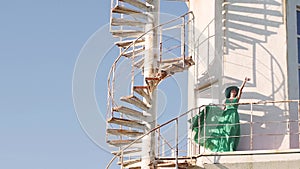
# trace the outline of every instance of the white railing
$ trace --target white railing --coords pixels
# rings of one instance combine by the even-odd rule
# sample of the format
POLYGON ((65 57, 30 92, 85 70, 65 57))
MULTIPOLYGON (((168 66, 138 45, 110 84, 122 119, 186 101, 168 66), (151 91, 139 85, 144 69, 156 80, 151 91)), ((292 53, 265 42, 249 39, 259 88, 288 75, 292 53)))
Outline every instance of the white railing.
MULTIPOLYGON (((194 17, 193 12, 190 11, 176 18, 161 24, 154 27, 150 30, 144 33, 137 38, 129 45, 123 50, 121 52, 114 62, 109 72, 107 84, 108 85, 107 106, 107 119, 113 116, 112 108, 118 106, 117 99, 120 99, 115 96, 116 83, 117 77, 120 77, 121 75, 117 75, 117 68, 121 62, 129 58, 123 57, 124 53, 130 49, 135 50, 138 42, 149 32, 159 28, 161 34, 172 29, 178 29, 179 32, 181 32, 181 38, 177 39, 172 39, 172 37, 160 38, 160 49, 161 53, 159 62, 165 59, 171 59, 163 57, 163 53, 165 55, 172 52, 177 49, 181 49, 179 54, 182 59, 186 58, 187 47, 188 43, 188 37, 184 35, 187 34, 187 28, 194 28, 194 17), (175 41, 180 44, 175 47, 171 45, 170 41, 175 41), (179 21, 183 21, 174 26, 170 27, 171 24, 178 22, 179 21)), ((138 58, 136 55, 128 59, 131 59, 129 65, 127 65, 131 67, 131 83, 130 90, 133 94, 134 81, 135 83, 137 76, 136 74, 141 72, 140 68, 135 68, 134 64, 138 58)), ((172 54, 173 58, 174 56, 173 52, 172 54)))
MULTIPOLYGON (((300 100, 287 100, 283 101, 263 101, 243 103, 239 103, 239 108, 240 116, 247 115, 249 120, 248 121, 242 120, 237 124, 244 125, 248 125, 248 128, 242 127, 240 138, 248 138, 249 142, 248 147, 242 149, 251 151, 251 149, 255 155, 255 150, 266 150, 263 148, 259 149, 255 148, 257 143, 261 144, 261 142, 255 142, 254 138, 259 136, 266 139, 271 136, 279 136, 283 137, 288 136, 295 136, 298 143, 298 148, 300 148, 299 141, 299 126, 300 104, 300 100), (262 130, 257 130, 256 124, 273 124, 277 125, 278 129, 271 129, 266 132, 259 132, 262 130), (266 112, 271 114, 267 117, 261 116, 259 119, 254 117, 256 112, 266 112), (290 130, 292 125, 297 128, 292 131, 290 130), (289 119, 296 115, 297 119, 289 119), (248 129, 247 131, 243 131, 243 128, 248 129), (282 126, 287 126, 283 128, 279 128, 282 126), (275 119, 274 120, 274 116, 279 118, 275 119)), ((135 143, 140 140, 145 136, 153 132, 157 132, 161 135, 165 134, 167 136, 161 137, 159 136, 157 142, 157 151, 156 158, 157 160, 170 159, 174 160, 177 167, 179 159, 190 159, 198 157, 205 153, 206 155, 211 152, 200 151, 200 145, 194 142, 192 130, 188 124, 188 117, 193 117, 206 107, 212 105, 204 105, 190 110, 154 128, 147 133, 143 134, 130 144, 122 148, 112 159, 108 164, 106 168, 108 169, 114 160, 123 153, 123 151, 131 147, 135 143), (181 129, 185 131, 180 132, 181 129), (166 146, 164 146, 166 142, 166 146)), ((272 152, 277 152, 279 147, 266 148, 272 152)), ((224 104, 214 105, 215 106, 224 106, 224 104)), ((204 123, 204 128, 209 125, 204 123)), ((207 138, 204 133, 204 140, 207 138)), ((241 150, 238 150, 237 153, 241 153, 241 150)), ((214 151, 210 154, 216 154, 214 151)))

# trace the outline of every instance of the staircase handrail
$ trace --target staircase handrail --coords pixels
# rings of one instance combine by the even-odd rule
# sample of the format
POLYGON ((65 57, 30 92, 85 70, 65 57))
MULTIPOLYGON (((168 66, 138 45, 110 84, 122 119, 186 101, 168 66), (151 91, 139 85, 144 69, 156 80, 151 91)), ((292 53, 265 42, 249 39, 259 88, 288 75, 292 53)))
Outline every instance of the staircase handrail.
MULTIPOLYGON (((178 17, 164 23, 160 24, 145 32, 134 40, 134 41, 123 50, 115 60, 109 72, 108 77, 108 83, 107 81, 108 87, 108 96, 107 103, 107 113, 111 112, 110 111, 110 102, 111 100, 112 104, 116 104, 114 102, 113 94, 111 90, 111 84, 110 86, 111 80, 114 81, 115 77, 114 78, 114 73, 116 70, 116 66, 118 62, 126 51, 131 47, 135 45, 135 43, 151 31, 158 28, 178 20, 183 17, 187 16, 188 15, 192 15, 192 18, 188 20, 188 22, 187 23, 195 19, 193 11, 188 11, 188 12, 178 17)), ((108 114, 107 115, 108 117, 108 114)))
MULTIPOLYGON (((193 108, 182 114, 152 129, 146 133, 145 133, 137 138, 129 144, 123 148, 119 150, 119 152, 114 155, 114 156, 107 165, 106 168, 107 169, 111 166, 112 162, 127 149, 129 148, 135 143, 140 140, 147 135, 148 135, 153 132, 157 132, 156 131, 170 123, 175 121, 183 117, 196 110, 199 110, 204 107, 213 105, 216 106, 224 106, 227 104, 210 104, 206 105, 202 105, 198 107, 194 108, 193 108)), ((297 102, 298 104, 298 111, 300 111, 300 100, 286 100, 274 101, 260 100, 262 101, 253 102, 233 103, 231 104, 240 105, 253 105, 257 104, 278 103, 286 103, 297 102)), ((299 123, 299 118, 298 121, 299 123)))
POLYGON ((129 144, 120 150, 119 151, 119 152, 114 155, 114 156, 108 164, 106 168, 107 169, 109 168, 113 161, 127 149, 129 148, 135 143, 140 140, 147 135, 148 135, 153 132, 170 123, 186 115, 191 112, 203 107, 207 105, 202 105, 202 106, 190 109, 190 110, 170 120, 152 129, 146 133, 145 133, 137 138, 129 144))

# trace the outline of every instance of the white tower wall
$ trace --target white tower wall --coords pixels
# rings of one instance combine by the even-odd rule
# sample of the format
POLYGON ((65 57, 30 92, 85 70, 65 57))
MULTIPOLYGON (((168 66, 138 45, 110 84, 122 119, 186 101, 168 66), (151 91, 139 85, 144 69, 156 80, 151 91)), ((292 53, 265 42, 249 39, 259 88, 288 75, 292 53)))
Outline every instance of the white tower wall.
MULTIPOLYGON (((240 1, 233 0, 215 1, 197 0, 189 2, 190 10, 194 12, 195 16, 196 35, 195 56, 196 65, 189 70, 189 108, 209 103, 223 103, 224 99, 224 90, 227 86, 232 85, 240 86, 245 77, 251 78, 250 82, 246 84, 240 102, 254 102, 262 100, 289 100, 289 87, 292 83, 289 77, 291 74, 288 70, 286 16, 285 12, 286 6, 283 0, 261 1, 254 0, 240 1)), ((264 134, 271 133, 279 135, 266 135, 253 137, 253 149, 288 149, 298 144, 298 138, 290 135, 280 135, 281 133, 298 132, 298 128, 294 124, 282 123, 261 123, 253 126, 254 134, 264 134)), ((289 111, 291 108, 289 104, 273 104, 275 105, 257 106, 253 107, 253 115, 252 117, 254 121, 282 121, 295 120, 298 116, 298 111, 289 111)), ((249 122, 251 118, 250 106, 240 106, 239 110, 241 122, 249 122)), ((244 137, 240 139, 239 150, 250 150, 250 137, 244 137)), ((250 125, 241 125, 241 135, 250 135, 250 125)))

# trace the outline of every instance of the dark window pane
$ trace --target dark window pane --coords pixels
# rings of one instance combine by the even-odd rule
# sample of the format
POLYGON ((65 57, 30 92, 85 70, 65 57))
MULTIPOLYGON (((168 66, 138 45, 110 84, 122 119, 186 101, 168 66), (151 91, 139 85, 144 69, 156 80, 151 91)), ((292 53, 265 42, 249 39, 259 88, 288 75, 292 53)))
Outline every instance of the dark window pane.
POLYGON ((298 42, 298 62, 300 65, 300 38, 297 38, 298 42))
POLYGON ((300 35, 300 11, 297 11, 297 34, 300 35))
POLYGON ((298 81, 299 89, 298 87, 299 93, 299 99, 300 97, 300 69, 298 72, 298 79, 299 77, 298 81))

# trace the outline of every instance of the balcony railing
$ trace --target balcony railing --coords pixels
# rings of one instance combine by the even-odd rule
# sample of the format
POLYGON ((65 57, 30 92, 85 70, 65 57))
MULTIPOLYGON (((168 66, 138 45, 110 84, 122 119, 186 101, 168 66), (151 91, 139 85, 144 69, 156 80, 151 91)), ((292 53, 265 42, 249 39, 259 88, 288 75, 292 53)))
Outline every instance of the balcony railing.
MULTIPOLYGON (((240 144, 236 152, 229 152, 238 154, 244 151, 251 151, 254 155, 256 150, 270 150, 267 152, 276 152, 279 150, 287 150, 292 149, 290 145, 294 144, 293 148, 299 148, 299 127, 300 105, 300 100, 285 100, 283 101, 263 101, 242 103, 238 103, 239 107, 238 111, 240 115, 240 123, 236 123, 241 126, 240 144), (287 144, 284 140, 290 140, 287 144)), ((207 106, 212 106, 210 105, 202 105, 202 106, 192 109, 158 126, 147 133, 144 134, 127 146, 122 148, 114 157, 107 166, 108 169, 112 162, 127 149, 131 147, 134 143, 140 140, 145 136, 155 131, 157 140, 156 143, 156 160, 162 160, 166 159, 174 161, 177 167, 181 159, 190 159, 198 157, 202 155, 216 154, 216 152, 209 152, 204 149, 194 141, 194 137, 189 120, 194 117, 207 106)), ((204 122, 204 128, 213 124, 207 124, 204 122)), ((214 106, 224 106, 224 104, 215 105, 215 103, 214 106)), ((208 138, 204 135, 204 140, 208 138)))

